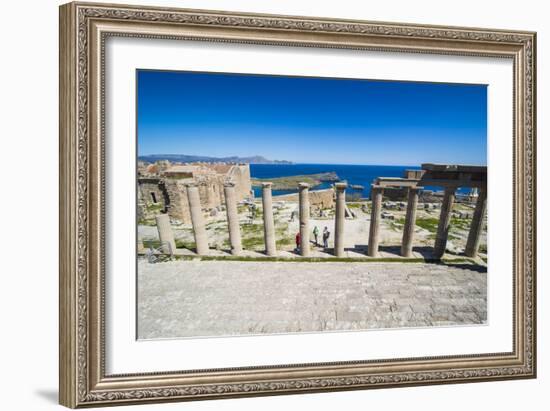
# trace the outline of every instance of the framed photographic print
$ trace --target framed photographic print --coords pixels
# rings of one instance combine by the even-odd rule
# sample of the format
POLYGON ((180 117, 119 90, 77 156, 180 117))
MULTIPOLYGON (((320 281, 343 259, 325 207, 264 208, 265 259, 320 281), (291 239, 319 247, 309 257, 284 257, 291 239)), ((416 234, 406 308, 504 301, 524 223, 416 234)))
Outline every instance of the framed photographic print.
POLYGON ((535 209, 535 32, 525 32, 83 3, 70 3, 60 7, 60 403, 71 408, 160 401, 188 400, 527 378, 536 376, 535 209))

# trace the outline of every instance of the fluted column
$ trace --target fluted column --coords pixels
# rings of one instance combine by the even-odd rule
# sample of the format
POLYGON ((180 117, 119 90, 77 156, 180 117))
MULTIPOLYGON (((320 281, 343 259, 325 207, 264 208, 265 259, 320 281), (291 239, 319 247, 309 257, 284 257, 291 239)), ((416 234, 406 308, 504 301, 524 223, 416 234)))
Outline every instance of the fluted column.
POLYGON ((200 200, 199 190, 196 184, 191 183, 187 185, 187 191, 189 206, 193 228, 197 254, 204 255, 208 253, 209 249, 208 241, 204 219, 202 212, 200 200))
POLYGON ((273 217, 272 200, 272 182, 262 182, 262 203, 263 209, 264 231, 264 235, 265 249, 266 255, 271 256, 276 256, 276 243, 274 221, 273 217))
POLYGON ((487 202, 487 190, 485 186, 484 188, 480 189, 471 225, 465 250, 465 255, 472 258, 477 256, 478 252, 480 239, 484 223, 484 219, 486 210, 487 202))
POLYGON ((306 257, 310 255, 309 232, 309 184, 305 183, 299 183, 299 211, 300 233, 300 255, 306 257))
POLYGON ((439 259, 444 255, 446 248, 451 218, 451 214, 453 205, 454 204, 456 187, 447 187, 444 193, 444 197, 442 205, 434 248, 434 258, 439 259))
POLYGON ((235 190, 235 184, 232 182, 228 182, 224 184, 224 192, 226 207, 229 235, 229 239, 231 248, 231 252, 234 256, 240 254, 242 250, 240 229, 235 190))
POLYGON ((373 185, 371 187, 371 197, 372 201, 371 216, 370 228, 369 232, 368 253, 369 257, 378 257, 379 239, 379 228, 381 216, 381 208, 382 204, 383 188, 379 186, 373 185))
POLYGON ((335 256, 340 257, 344 255, 344 236, 345 214, 346 203, 345 200, 345 190, 348 184, 344 183, 335 183, 336 197, 335 220, 335 230, 334 228, 335 235, 334 252, 335 256))
POLYGON ((168 243, 170 248, 169 254, 173 254, 176 250, 176 246, 173 232, 168 214, 159 214, 155 216, 156 224, 161 244, 164 243, 168 243))
POLYGON ((410 187, 408 193, 408 201, 405 222, 402 240, 401 255, 404 257, 412 257, 413 240, 418 201, 418 196, 420 189, 419 187, 410 187))

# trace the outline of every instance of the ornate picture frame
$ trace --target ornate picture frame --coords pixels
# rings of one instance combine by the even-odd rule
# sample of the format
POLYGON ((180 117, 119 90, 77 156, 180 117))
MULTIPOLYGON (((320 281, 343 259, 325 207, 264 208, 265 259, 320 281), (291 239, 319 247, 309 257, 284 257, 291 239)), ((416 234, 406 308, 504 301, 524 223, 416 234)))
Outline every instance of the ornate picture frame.
POLYGON ((299 393, 528 378, 536 377, 536 33, 529 32, 389 23, 147 7, 140 7, 76 2, 60 6, 60 373, 60 403, 70 408, 137 403, 299 393), (104 78, 105 42, 108 37, 130 37, 266 45, 291 46, 506 58, 513 61, 514 80, 513 149, 514 282, 513 289, 513 351, 470 355, 371 360, 363 361, 352 359, 342 362, 264 366, 143 373, 128 375, 107 375, 105 371, 105 162, 104 123, 105 83, 104 78))

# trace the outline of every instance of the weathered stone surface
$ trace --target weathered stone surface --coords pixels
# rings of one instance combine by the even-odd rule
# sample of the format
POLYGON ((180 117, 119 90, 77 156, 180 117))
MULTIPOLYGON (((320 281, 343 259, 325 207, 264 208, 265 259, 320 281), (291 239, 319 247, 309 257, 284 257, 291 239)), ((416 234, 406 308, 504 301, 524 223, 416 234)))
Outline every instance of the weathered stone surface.
POLYGON ((417 209, 419 188, 417 187, 410 187, 408 194, 408 201, 406 214, 405 223, 403 231, 403 235, 401 251, 401 255, 405 257, 409 257, 412 255, 413 241, 417 209))
POLYGON ((157 162, 152 169, 150 164, 147 168, 138 170, 138 191, 140 196, 147 205, 159 204, 167 211, 171 218, 187 224, 191 222, 187 193, 185 188, 186 184, 193 183, 198 184, 200 202, 203 209, 210 210, 220 206, 224 203, 224 197, 223 186, 226 181, 232 181, 235 185, 235 194, 238 201, 251 197, 251 182, 249 164, 215 163, 197 163, 173 164, 169 162, 161 167, 156 166, 162 162, 157 162))
POLYGON ((272 191, 270 182, 263 182, 262 185, 262 203, 263 211, 264 231, 264 235, 265 251, 268 256, 272 256, 276 255, 276 245, 275 230, 273 214, 272 197, 272 191))
POLYGON ((344 236, 345 214, 346 203, 345 198, 345 190, 348 184, 344 183, 335 183, 336 195, 335 225, 334 233, 335 231, 335 239, 334 254, 339 257, 344 256, 344 236))
POLYGON ((138 338, 166 338, 299 332, 310 332, 383 328, 484 324, 487 320, 487 277, 485 267, 465 265, 442 265, 411 263, 328 263, 294 262, 181 261, 151 264, 142 259, 138 263, 138 338))
MULTIPOLYGON (((330 189, 317 190, 309 191, 309 198, 310 208, 313 213, 317 213, 321 210, 332 209, 335 205, 335 193, 333 189, 329 188, 330 189)), ((288 201, 299 202, 299 196, 298 192, 293 194, 279 195, 274 197, 274 201, 288 201)))
POLYGON ((170 222, 170 217, 166 214, 160 214, 155 216, 156 224, 159 236, 161 243, 166 244, 170 247, 169 254, 175 253, 176 247, 175 240, 173 231, 170 222))
POLYGON ((483 228, 485 215, 487 204, 487 190, 488 189, 484 188, 480 190, 475 209, 465 250, 465 254, 469 257, 476 257, 478 253, 480 242, 480 240, 483 228))
POLYGON ((310 252, 310 244, 309 240, 310 236, 309 223, 310 210, 309 205, 309 185, 305 183, 300 183, 299 188, 299 210, 300 232, 300 255, 305 257, 309 256, 310 252))
POLYGON ((441 210, 434 248, 434 258, 441 258, 444 254, 446 249, 452 209, 455 199, 456 186, 445 188, 443 203, 442 202, 441 210))
POLYGON ((196 252, 200 255, 204 255, 208 253, 209 247, 204 218, 202 211, 198 186, 194 184, 190 184, 186 186, 187 191, 193 230, 196 246, 196 252))
POLYGON ((224 191, 226 206, 226 210, 229 234, 229 239, 231 248, 231 252, 234 256, 240 254, 242 250, 240 229, 235 190, 235 184, 231 182, 224 184, 224 191))
POLYGON ((383 188, 373 185, 371 190, 372 202, 371 218, 369 234, 368 255, 372 257, 378 257, 379 241, 379 229, 381 214, 381 208, 382 200, 383 188))

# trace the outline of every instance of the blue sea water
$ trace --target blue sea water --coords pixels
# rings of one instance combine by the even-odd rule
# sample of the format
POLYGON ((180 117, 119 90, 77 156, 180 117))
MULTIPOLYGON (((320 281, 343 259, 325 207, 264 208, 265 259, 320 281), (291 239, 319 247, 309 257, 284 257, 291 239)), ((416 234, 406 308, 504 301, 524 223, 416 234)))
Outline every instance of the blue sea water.
MULTIPOLYGON (((328 172, 335 172, 341 180, 346 180, 349 185, 360 185, 365 188, 362 190, 347 189, 347 193, 359 193, 364 198, 370 197, 370 187, 376 177, 403 177, 406 169, 420 169, 420 167, 406 166, 355 165, 327 164, 250 164, 251 178, 265 179, 298 175, 314 174, 328 172)), ((297 192, 297 190, 273 190, 273 195, 279 195, 297 192)), ((329 182, 324 182, 313 189, 317 190, 328 188, 333 184, 329 182)), ((261 188, 254 188, 255 197, 261 197, 261 188)))
MULTIPOLYGON (((421 169, 421 166, 394 166, 372 165, 353 165, 331 164, 250 164, 250 170, 252 178, 264 179, 331 172, 335 172, 341 180, 346 180, 349 185, 360 185, 364 187, 363 190, 347 189, 348 194, 360 194, 362 198, 370 198, 371 183, 378 177, 403 177, 405 170, 416 169, 421 169)), ((280 195, 294 193, 299 190, 273 190, 273 195, 280 195)), ((329 182, 324 182, 312 189, 317 190, 330 188, 333 183, 329 182)), ((254 187, 254 191, 255 197, 261 197, 261 187, 254 187)), ((442 190, 442 187, 437 187, 425 186, 424 189, 436 191, 442 190)), ((458 188, 457 193, 465 194, 469 192, 469 188, 458 188)))

